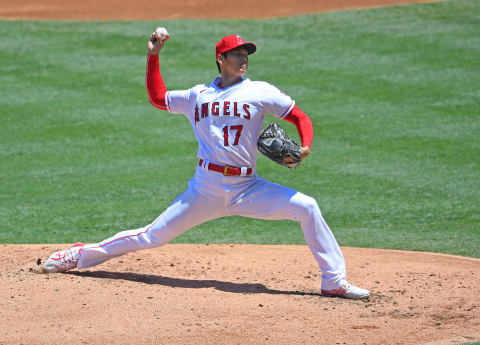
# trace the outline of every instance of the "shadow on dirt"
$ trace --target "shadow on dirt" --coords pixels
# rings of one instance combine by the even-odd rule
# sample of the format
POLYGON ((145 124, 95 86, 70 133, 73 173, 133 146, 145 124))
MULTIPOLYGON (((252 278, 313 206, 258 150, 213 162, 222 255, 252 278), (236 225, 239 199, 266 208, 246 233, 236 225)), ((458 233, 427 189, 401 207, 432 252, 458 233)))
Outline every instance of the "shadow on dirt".
POLYGON ((94 271, 70 271, 63 274, 65 274, 83 277, 120 280, 124 280, 147 284, 166 286, 176 288, 187 288, 191 289, 210 288, 214 288, 221 291, 233 293, 256 294, 258 293, 285 295, 318 296, 321 297, 326 297, 319 293, 299 291, 291 291, 270 289, 259 283, 241 283, 227 282, 215 280, 198 280, 167 277, 154 275, 120 272, 94 271))

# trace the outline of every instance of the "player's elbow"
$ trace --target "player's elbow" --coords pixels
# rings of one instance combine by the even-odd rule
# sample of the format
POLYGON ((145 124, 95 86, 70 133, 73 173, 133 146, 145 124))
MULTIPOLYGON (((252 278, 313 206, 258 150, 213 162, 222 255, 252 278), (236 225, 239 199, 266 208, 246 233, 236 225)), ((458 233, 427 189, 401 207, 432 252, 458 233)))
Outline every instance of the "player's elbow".
POLYGON ((165 99, 164 97, 151 97, 153 96, 150 93, 148 94, 149 98, 150 104, 159 109, 163 110, 167 110, 165 99))

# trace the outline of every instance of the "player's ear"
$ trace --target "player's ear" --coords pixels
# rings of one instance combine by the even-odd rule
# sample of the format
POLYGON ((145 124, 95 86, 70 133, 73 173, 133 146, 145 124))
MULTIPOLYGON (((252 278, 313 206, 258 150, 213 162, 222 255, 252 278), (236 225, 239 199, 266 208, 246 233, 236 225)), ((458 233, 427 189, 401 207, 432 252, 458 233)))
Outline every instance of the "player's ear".
POLYGON ((218 71, 221 75, 222 72, 221 70, 221 66, 225 61, 225 56, 222 54, 217 54, 216 59, 216 63, 218 70, 218 71))
POLYGON ((225 61, 225 57, 221 54, 217 54, 216 57, 217 62, 221 64, 222 63, 225 61))

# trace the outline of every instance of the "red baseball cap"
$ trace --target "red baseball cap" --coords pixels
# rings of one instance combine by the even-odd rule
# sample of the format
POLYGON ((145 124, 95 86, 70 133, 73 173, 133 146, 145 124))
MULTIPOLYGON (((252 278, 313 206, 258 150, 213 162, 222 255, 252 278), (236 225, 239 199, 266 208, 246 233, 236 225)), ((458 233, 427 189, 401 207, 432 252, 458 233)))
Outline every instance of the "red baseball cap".
POLYGON ((218 55, 236 48, 241 47, 245 48, 248 52, 248 54, 253 54, 256 50, 256 45, 251 42, 246 42, 241 36, 237 35, 231 35, 222 38, 216 45, 216 54, 218 55))

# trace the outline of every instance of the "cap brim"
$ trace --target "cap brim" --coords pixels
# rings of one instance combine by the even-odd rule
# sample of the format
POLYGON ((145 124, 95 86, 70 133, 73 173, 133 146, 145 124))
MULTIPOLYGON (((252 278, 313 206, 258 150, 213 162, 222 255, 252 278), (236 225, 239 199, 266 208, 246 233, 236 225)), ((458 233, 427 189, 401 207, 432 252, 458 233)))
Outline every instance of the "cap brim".
POLYGON ((244 47, 247 51, 249 55, 255 53, 257 49, 255 44, 251 42, 247 42, 249 43, 242 44, 241 47, 244 47))

